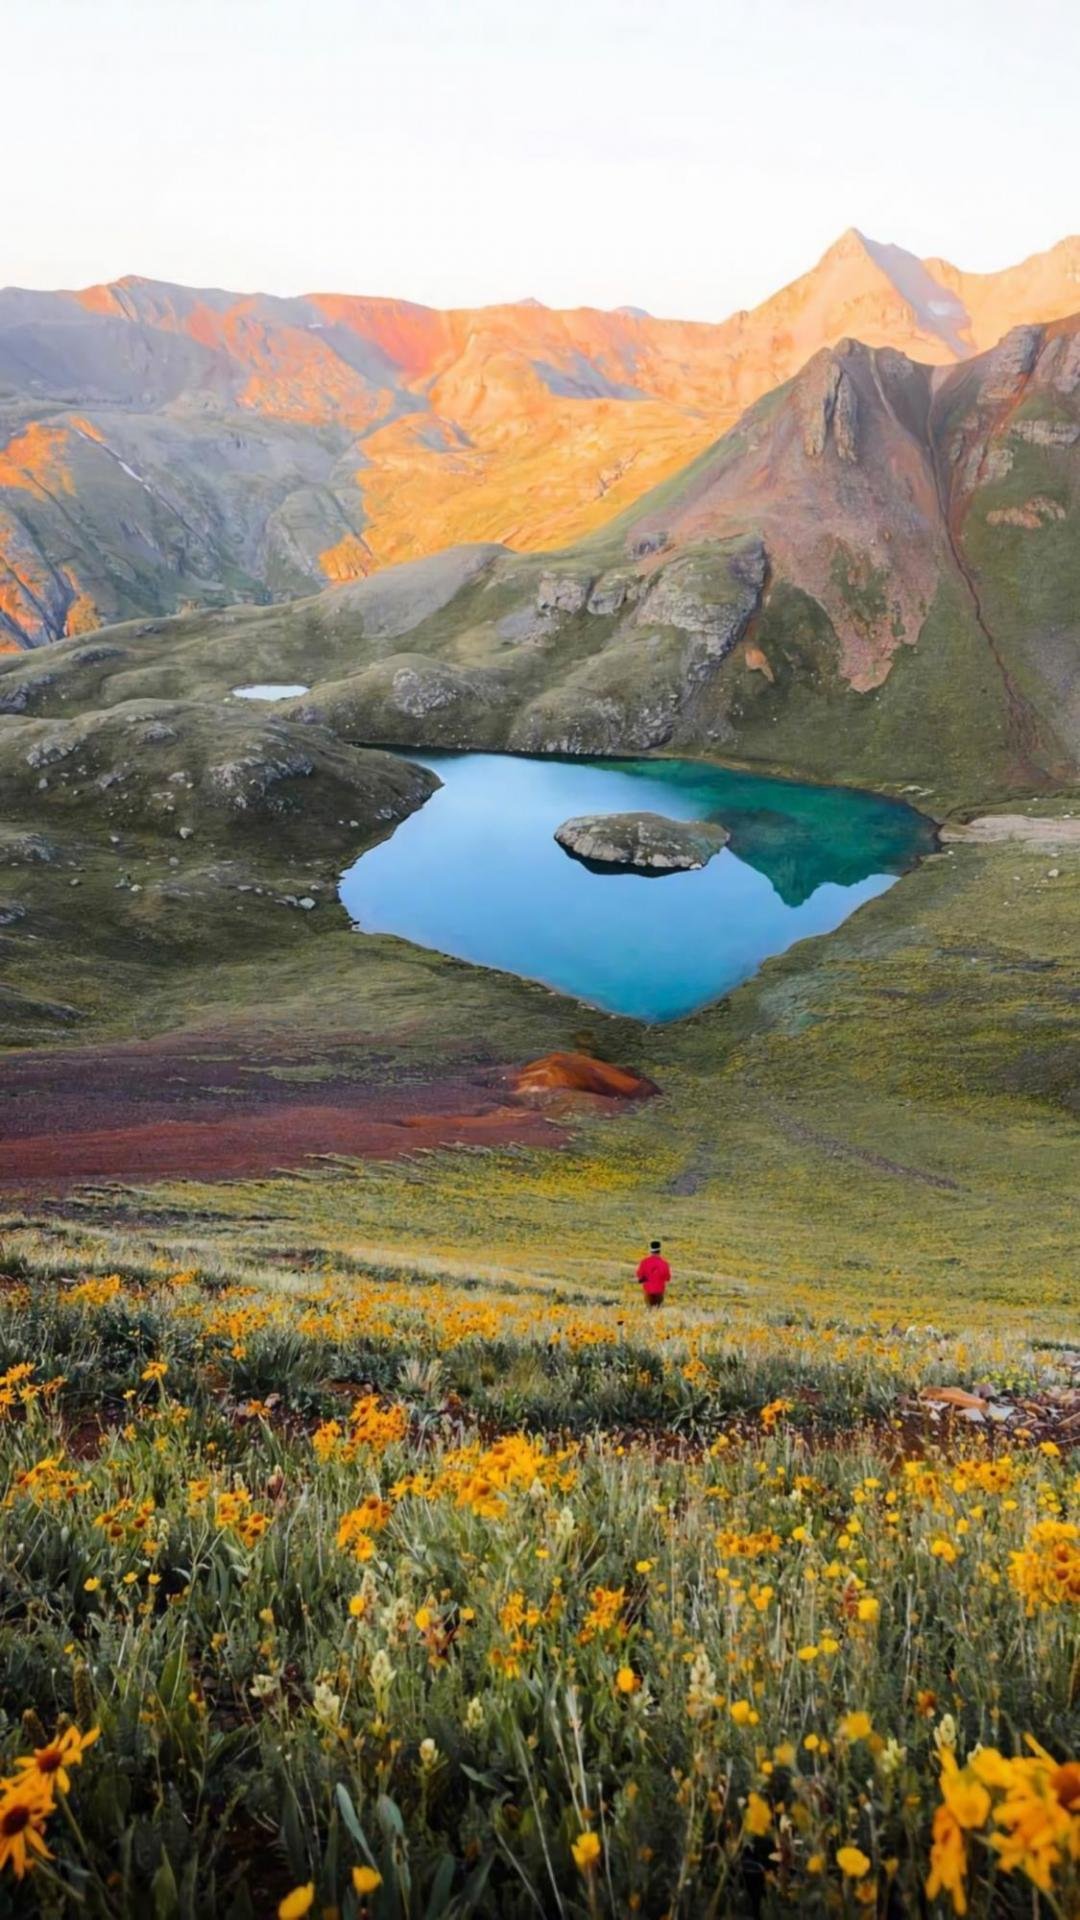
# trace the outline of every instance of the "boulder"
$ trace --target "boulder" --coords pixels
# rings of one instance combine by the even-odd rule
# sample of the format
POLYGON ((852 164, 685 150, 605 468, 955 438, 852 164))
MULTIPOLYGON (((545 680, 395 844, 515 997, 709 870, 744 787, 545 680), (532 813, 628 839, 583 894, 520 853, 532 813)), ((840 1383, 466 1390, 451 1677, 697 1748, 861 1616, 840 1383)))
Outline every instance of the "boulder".
POLYGON ((600 576, 593 586, 587 600, 587 612, 597 616, 612 616, 620 612, 626 603, 636 599, 641 589, 641 582, 636 574, 625 572, 611 572, 600 576))
POLYGON ((540 612, 554 611, 572 614, 580 612, 586 605, 593 583, 592 578, 547 571, 540 576, 535 607, 540 612))
POLYGON ((651 875, 700 869, 727 844, 730 836, 721 825, 707 820, 679 821, 651 812, 627 812, 571 818, 556 830, 555 839, 564 850, 590 867, 611 871, 627 871, 651 875))
POLYGON ((918 1397, 925 1403, 953 1408, 962 1411, 982 1411, 986 1405, 982 1396, 974 1394, 958 1386, 950 1385, 939 1386, 934 1385, 921 1388, 918 1397))

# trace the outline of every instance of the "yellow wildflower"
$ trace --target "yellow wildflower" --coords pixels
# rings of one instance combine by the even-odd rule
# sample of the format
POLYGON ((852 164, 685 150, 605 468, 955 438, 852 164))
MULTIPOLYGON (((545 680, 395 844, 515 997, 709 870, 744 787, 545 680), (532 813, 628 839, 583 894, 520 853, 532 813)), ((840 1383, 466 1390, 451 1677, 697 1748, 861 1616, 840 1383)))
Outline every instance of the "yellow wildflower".
POLYGON ((772 1811, 767 1801, 752 1790, 748 1796, 745 1818, 746 1829, 752 1836, 761 1837, 770 1830, 772 1823, 772 1811))
POLYGON ((35 1749, 31 1755, 20 1757, 16 1763, 18 1773, 24 1778, 34 1774, 66 1794, 70 1788, 69 1768, 81 1764, 86 1750, 99 1738, 100 1729, 95 1728, 83 1735, 74 1726, 70 1726, 43 1747, 35 1749))
POLYGON ((27 1774, 14 1781, 0 1783, 0 1870, 10 1864, 16 1879, 21 1880, 37 1859, 52 1858, 44 1840, 44 1826, 54 1810, 51 1782, 39 1775, 27 1774))
POLYGON ((595 1868, 602 1851, 600 1839, 592 1830, 584 1830, 572 1845, 571 1850, 575 1864, 582 1873, 588 1874, 595 1868))
POLYGON ((313 1882, 309 1882, 292 1890, 278 1905, 278 1920, 303 1920, 303 1916, 307 1915, 314 1903, 315 1891, 313 1882))

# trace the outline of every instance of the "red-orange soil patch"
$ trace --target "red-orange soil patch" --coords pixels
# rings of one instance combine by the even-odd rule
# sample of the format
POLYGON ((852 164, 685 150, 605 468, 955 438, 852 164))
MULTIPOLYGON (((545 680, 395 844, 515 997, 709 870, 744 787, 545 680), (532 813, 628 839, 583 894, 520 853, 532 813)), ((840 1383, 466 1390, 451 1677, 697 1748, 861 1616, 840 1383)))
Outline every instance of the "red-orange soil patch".
POLYGON ((429 1078, 413 1079, 393 1057, 373 1060, 369 1036, 341 1033, 291 1039, 278 1031, 186 1032, 121 1045, 18 1052, 0 1058, 0 1192, 41 1193, 92 1181, 140 1182, 173 1178, 208 1180, 264 1175, 324 1154, 393 1160, 424 1148, 521 1145, 559 1147, 568 1139, 558 1115, 578 1105, 610 1110, 613 1104, 660 1091, 638 1074, 580 1053, 554 1053, 519 1069, 487 1061, 457 1060, 429 1078))
POLYGON ((0 1191, 41 1192, 88 1181, 205 1180, 261 1175, 325 1154, 388 1159, 413 1154, 423 1147, 531 1145, 557 1147, 567 1138, 555 1123, 513 1094, 510 1069, 493 1063, 455 1062, 440 1076, 413 1080, 357 1052, 355 1035, 322 1036, 318 1045, 283 1041, 280 1035, 185 1034, 116 1046, 14 1053, 0 1059, 0 1191))
POLYGON ((660 1090, 652 1081, 632 1071, 583 1053, 557 1052, 542 1057, 521 1068, 513 1077, 514 1091, 520 1095, 532 1095, 557 1091, 583 1093, 614 1099, 636 1099, 655 1096, 660 1090))

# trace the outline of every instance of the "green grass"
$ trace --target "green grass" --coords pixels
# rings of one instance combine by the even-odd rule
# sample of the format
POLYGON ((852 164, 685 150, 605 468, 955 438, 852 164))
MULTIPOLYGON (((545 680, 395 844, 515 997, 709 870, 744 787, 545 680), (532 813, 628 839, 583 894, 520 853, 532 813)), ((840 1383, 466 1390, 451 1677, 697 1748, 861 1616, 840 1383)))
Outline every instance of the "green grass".
MULTIPOLYGON (((305 918, 261 907, 226 946, 172 953, 165 941, 121 964, 122 927, 114 922, 115 969, 90 947, 78 959, 58 947, 50 992, 72 1003, 87 995, 95 1032, 116 1036, 196 1027, 219 1034, 259 1031, 260 1064, 295 1066, 298 1035, 317 1070, 331 1060, 363 1084, 439 1075, 459 1062, 516 1063, 556 1048, 589 1045, 655 1078, 663 1098, 607 1117, 573 1116, 571 1143, 554 1153, 449 1151, 396 1165, 320 1162, 270 1181, 109 1193, 59 1207, 102 1244, 162 1212, 178 1242, 188 1217, 201 1246, 223 1260, 267 1255, 277 1239, 317 1247, 553 1276, 583 1287, 621 1287, 643 1239, 665 1236, 686 1298, 759 1297, 773 1308, 796 1296, 887 1305, 898 1319, 930 1318, 954 1325, 973 1314, 1067 1331, 1080 1252, 1073 1198, 1080 1076, 1080 971, 1071 930, 1080 906, 1080 862, 1010 847, 962 846, 930 860, 828 937, 792 949, 718 1006, 667 1028, 646 1028, 594 1013, 540 989, 391 941, 335 931, 335 908, 305 918)), ((32 918, 7 937, 22 966, 5 972, 29 993, 41 963, 25 932, 32 918)))

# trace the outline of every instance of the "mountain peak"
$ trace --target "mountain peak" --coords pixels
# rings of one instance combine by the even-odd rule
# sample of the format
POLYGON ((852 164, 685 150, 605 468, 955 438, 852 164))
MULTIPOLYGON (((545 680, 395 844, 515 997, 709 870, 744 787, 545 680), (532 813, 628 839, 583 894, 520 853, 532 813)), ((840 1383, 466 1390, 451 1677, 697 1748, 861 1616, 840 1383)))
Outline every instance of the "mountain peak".
POLYGON ((828 247, 817 264, 819 269, 828 263, 835 262, 844 262, 863 257, 872 257, 875 243, 871 241, 856 226, 849 226, 828 247))

